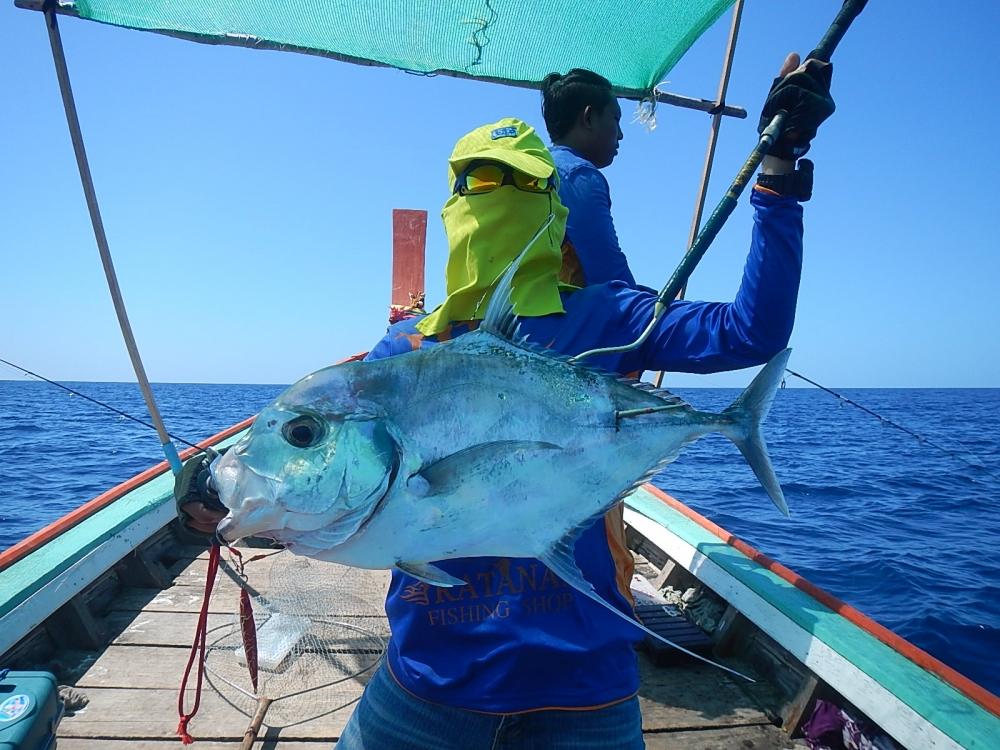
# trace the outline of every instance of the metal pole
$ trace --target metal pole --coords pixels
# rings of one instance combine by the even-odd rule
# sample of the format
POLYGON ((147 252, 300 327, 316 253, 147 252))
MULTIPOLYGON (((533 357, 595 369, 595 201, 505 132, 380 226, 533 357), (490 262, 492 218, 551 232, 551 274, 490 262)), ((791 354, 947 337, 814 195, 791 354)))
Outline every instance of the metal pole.
MULTIPOLYGON (((694 243, 701 225, 701 220, 707 195, 722 118, 722 114, 731 73, 743 8, 744 0, 737 0, 733 12, 733 16, 726 48, 723 69, 721 74, 715 107, 712 117, 709 137, 698 194, 687 245, 689 247, 694 243)), ((655 375, 655 386, 660 388, 665 374, 661 371, 655 375)), ((677 299, 683 299, 686 292, 686 284, 680 291, 677 299)))
POLYGON ((122 333, 141 391, 160 440, 163 451, 174 473, 181 472, 181 463, 176 449, 172 443, 164 425, 149 384, 128 319, 112 260, 91 175, 71 87, 64 53, 54 10, 46 3, 45 19, 63 103, 85 196, 103 267, 122 333))
MULTIPOLYGON (((733 63, 734 56, 743 7, 745 0, 737 0, 733 13, 733 17, 726 49, 724 66, 721 74, 718 92, 716 99, 716 110, 712 116, 709 139, 699 188, 697 201, 687 244, 689 248, 694 242, 700 229, 702 216, 707 195, 722 118, 721 109, 724 105, 733 63)), ((686 289, 686 285, 681 291, 678 298, 683 300, 686 289)))

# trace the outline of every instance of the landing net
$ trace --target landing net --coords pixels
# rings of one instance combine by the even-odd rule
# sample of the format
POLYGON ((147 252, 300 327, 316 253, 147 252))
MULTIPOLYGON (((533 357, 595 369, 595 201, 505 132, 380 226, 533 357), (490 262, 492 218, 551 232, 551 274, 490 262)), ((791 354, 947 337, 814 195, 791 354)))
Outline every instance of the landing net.
POLYGON ((205 666, 206 680, 227 703, 248 717, 253 717, 264 699, 270 702, 263 722, 269 727, 289 727, 349 708, 358 699, 385 649, 389 633, 384 611, 384 599, 389 579, 388 571, 366 571, 281 553, 247 564, 248 584, 258 593, 251 596, 256 631, 258 674, 257 689, 251 683, 236 596, 231 592, 216 592, 217 606, 229 607, 232 600, 235 614, 207 632, 205 666))

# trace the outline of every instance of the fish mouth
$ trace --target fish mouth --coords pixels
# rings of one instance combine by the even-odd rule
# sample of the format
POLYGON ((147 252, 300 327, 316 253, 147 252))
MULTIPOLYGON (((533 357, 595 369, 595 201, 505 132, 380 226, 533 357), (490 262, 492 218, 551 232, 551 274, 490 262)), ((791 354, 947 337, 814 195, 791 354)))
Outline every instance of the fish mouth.
POLYGON ((211 464, 210 470, 221 501, 230 512, 218 525, 216 533, 221 541, 232 542, 250 535, 267 535, 273 538, 277 530, 281 528, 285 512, 274 503, 277 494, 274 480, 263 475, 239 459, 237 450, 231 450, 211 464))
POLYGON ((280 541, 279 535, 286 513, 281 509, 275 506, 265 498, 253 497, 244 500, 238 510, 232 510, 220 523, 217 528, 216 533, 220 540, 231 543, 248 536, 263 536, 280 541))
MULTIPOLYGON (((230 512, 217 526, 216 534, 221 543, 230 544, 242 538, 253 536, 270 538, 291 547, 298 538, 321 534, 325 545, 338 546, 361 533, 382 509, 399 473, 402 459, 398 445, 393 444, 392 457, 376 490, 358 507, 349 510, 344 504, 336 503, 324 512, 314 514, 297 512, 286 507, 282 500, 280 482, 258 471, 236 456, 233 450, 211 465, 212 476, 222 502, 230 512)), ((345 471, 340 491, 350 490, 350 482, 345 471)), ((348 500, 342 496, 338 500, 348 500)))
POLYGON ((231 517, 227 516, 219 524, 216 529, 216 539, 224 546, 232 544, 238 541, 245 536, 238 528, 234 529, 233 527, 238 525, 231 517))

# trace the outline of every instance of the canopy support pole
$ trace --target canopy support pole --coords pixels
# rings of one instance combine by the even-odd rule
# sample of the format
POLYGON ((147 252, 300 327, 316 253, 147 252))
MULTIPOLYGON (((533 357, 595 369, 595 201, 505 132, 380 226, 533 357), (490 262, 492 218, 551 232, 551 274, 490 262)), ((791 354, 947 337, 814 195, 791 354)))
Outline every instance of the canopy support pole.
MULTIPOLYGON (((733 16, 726 48, 724 62, 711 121, 709 138, 692 222, 686 247, 692 247, 699 233, 717 145, 719 133, 725 107, 725 99, 731 74, 735 51, 744 3, 744 0, 737 0, 733 10, 733 16)), ((660 370, 655 377, 655 385, 660 388, 664 373, 660 370)), ((686 283, 681 289, 677 298, 683 299, 686 292, 686 283)))
MULTIPOLYGON (((688 240, 687 247, 693 246, 701 227, 701 221, 708 190, 720 128, 723 116, 721 110, 725 105, 725 100, 732 68, 735 50, 744 2, 744 0, 737 0, 733 12, 733 17, 725 54, 725 59, 716 100, 716 108, 712 115, 709 137, 696 205, 688 240)), ((683 300, 686 289, 686 284, 680 291, 678 298, 683 300)))
POLYGON ((46 3, 44 10, 45 19, 63 103, 82 184, 94 232, 105 274, 127 350, 148 410, 159 437, 163 451, 174 474, 181 472, 181 462, 176 449, 172 443, 163 423, 141 360, 125 308, 112 260, 82 137, 82 133, 73 96, 53 3, 46 3))

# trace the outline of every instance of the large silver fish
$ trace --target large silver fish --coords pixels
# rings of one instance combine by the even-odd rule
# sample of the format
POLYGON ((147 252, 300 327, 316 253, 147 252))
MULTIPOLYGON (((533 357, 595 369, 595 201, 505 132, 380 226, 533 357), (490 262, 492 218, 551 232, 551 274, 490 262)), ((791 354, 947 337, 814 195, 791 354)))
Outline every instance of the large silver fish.
POLYGON ((778 354, 729 408, 718 414, 698 411, 673 394, 574 363, 516 339, 516 320, 508 303, 510 271, 495 292, 480 329, 434 347, 378 361, 348 363, 323 369, 296 383, 259 414, 248 434, 212 466, 215 483, 230 512, 218 529, 225 539, 261 534, 281 541, 296 553, 368 569, 396 568, 435 586, 466 585, 432 562, 457 557, 498 556, 537 558, 575 588, 641 628, 640 624, 603 600, 582 576, 572 554, 577 535, 636 487, 670 462, 684 445, 715 430, 735 441, 780 511, 788 512, 759 429, 783 374, 789 351, 778 354))

